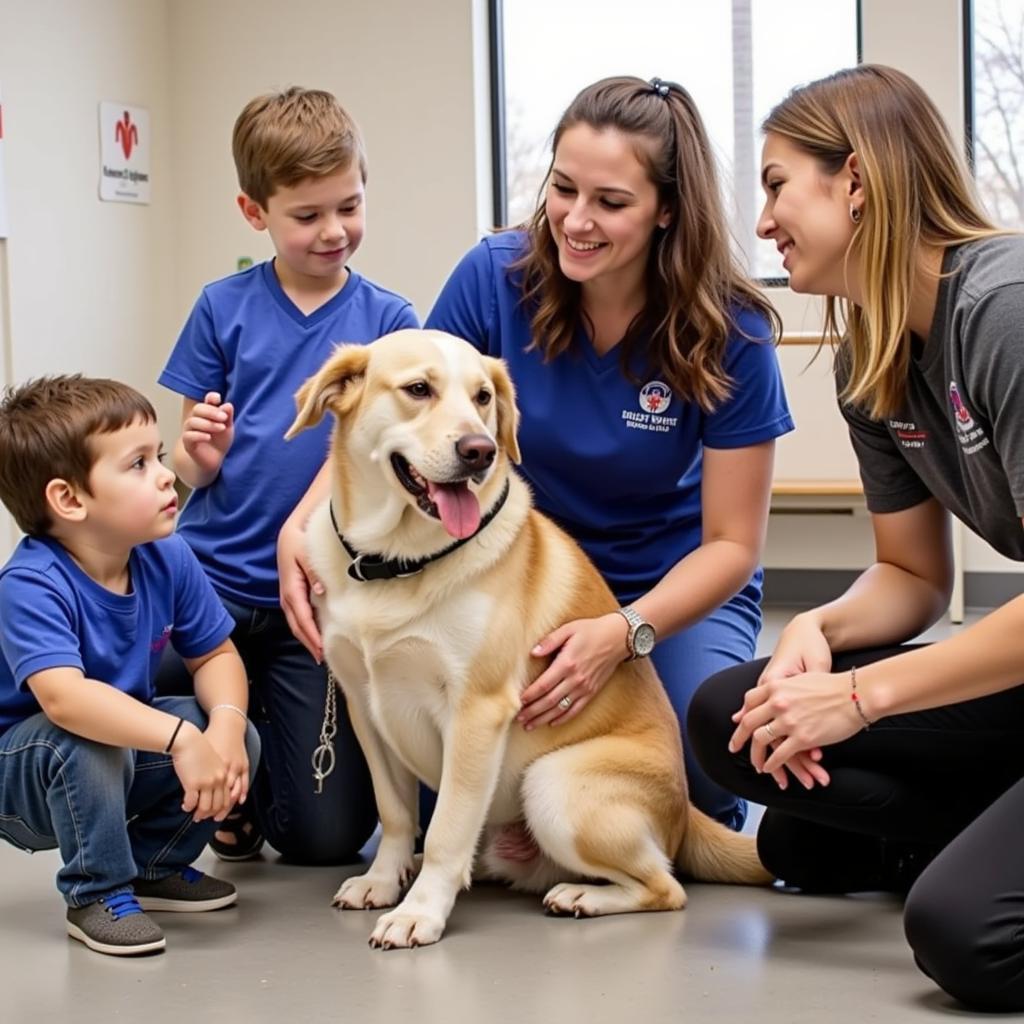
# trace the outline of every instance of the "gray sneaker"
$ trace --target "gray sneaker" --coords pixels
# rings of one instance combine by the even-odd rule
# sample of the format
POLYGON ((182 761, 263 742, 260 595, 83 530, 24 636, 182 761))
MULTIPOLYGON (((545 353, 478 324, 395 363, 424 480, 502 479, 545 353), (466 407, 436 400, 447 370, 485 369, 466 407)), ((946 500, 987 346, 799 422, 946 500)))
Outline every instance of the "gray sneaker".
POLYGON ((67 931, 70 936, 82 942, 92 950, 109 955, 126 956, 158 952, 164 950, 166 941, 160 927, 145 914, 132 893, 121 891, 82 907, 69 907, 67 911, 67 931))
POLYGON ((154 881, 138 878, 133 883, 135 895, 141 908, 146 911, 197 912, 216 910, 234 904, 237 899, 237 891, 234 885, 188 867, 179 873, 154 881))

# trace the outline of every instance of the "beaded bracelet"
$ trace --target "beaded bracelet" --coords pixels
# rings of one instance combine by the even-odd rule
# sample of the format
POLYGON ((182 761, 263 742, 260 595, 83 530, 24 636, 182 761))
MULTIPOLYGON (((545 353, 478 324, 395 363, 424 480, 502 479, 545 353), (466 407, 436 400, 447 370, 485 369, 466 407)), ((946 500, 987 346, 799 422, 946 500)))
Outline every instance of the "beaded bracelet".
POLYGON ((856 672, 856 667, 852 666, 850 670, 851 682, 851 698, 858 714, 862 720, 864 729, 869 729, 872 723, 867 717, 860 702, 860 697, 857 691, 856 672))
POLYGON ((164 754, 170 754, 172 750, 174 743, 181 728, 185 721, 185 717, 179 717, 177 723, 165 748, 164 749, 164 754))
POLYGON ((210 710, 208 714, 212 716, 213 712, 222 709, 230 709, 243 718, 243 720, 248 721, 248 718, 246 712, 236 705, 229 703, 221 703, 214 706, 210 710))

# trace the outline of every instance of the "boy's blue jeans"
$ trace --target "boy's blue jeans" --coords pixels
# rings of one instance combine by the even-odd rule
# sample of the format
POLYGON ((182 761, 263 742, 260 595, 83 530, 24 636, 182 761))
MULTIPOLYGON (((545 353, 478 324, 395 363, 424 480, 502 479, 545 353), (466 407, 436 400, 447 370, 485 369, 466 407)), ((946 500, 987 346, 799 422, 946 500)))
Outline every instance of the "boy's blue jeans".
MULTIPOLYGON (((59 847, 63 864, 57 875, 57 887, 70 906, 84 906, 113 891, 128 889, 136 877, 159 879, 190 865, 200 854, 218 825, 210 819, 196 824, 181 808, 183 792, 169 755, 120 748, 91 741, 65 731, 40 712, 10 728, 0 738, 0 837, 17 847, 32 852, 59 847)), ((193 697, 156 698, 153 706, 205 728, 207 717, 193 697)), ((259 759, 259 738, 251 724, 247 727, 246 744, 252 776, 259 759)))

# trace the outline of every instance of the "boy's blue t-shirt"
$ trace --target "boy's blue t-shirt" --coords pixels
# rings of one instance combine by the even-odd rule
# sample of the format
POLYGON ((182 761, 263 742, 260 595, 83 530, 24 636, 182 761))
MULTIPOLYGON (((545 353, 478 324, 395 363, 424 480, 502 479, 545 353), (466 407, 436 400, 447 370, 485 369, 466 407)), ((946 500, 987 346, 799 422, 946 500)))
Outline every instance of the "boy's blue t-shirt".
POLYGON ((485 353, 505 359, 511 370, 521 414, 519 440, 523 458, 521 471, 532 487, 537 507, 562 525, 585 549, 620 601, 628 602, 648 591, 683 557, 701 544, 701 471, 703 447, 726 449, 759 444, 793 429, 769 327, 760 314, 739 312, 737 330, 727 342, 723 367, 733 382, 732 395, 710 414, 674 395, 639 353, 631 368, 643 384, 634 384, 623 374, 617 348, 600 357, 581 333, 574 348, 545 364, 539 350, 526 351, 531 341, 530 312, 522 303, 521 277, 508 268, 523 252, 525 238, 521 232, 505 232, 482 240, 457 265, 427 319, 426 326, 463 337, 485 353))
POLYGON ((62 667, 79 668, 87 678, 105 682, 148 704, 154 697, 152 682, 164 648, 169 642, 180 655, 189 658, 205 655, 229 637, 234 625, 186 543, 173 536, 133 548, 129 561, 131 592, 125 595, 114 594, 87 575, 58 542, 48 537, 22 539, 0 574, 0 733, 41 710, 25 681, 30 675, 48 669, 62 667))
POLYGON ((207 392, 215 391, 235 409, 235 437, 215 481, 191 495, 180 515, 178 530, 195 552, 220 595, 250 606, 275 607, 280 603, 275 542, 283 522, 299 502, 326 458, 331 427, 330 417, 286 443, 284 435, 296 416, 294 395, 305 380, 319 370, 339 343, 367 343, 395 330, 420 326, 409 301, 353 273, 339 293, 307 317, 282 291, 271 260, 204 287, 158 381, 181 395, 202 401, 207 392))

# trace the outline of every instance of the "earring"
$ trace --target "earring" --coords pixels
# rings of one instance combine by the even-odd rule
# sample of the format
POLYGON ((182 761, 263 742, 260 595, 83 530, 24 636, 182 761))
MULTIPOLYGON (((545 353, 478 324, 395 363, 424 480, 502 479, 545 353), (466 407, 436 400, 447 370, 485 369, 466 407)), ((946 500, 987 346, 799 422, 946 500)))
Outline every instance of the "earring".
POLYGON ((856 207, 851 203, 849 207, 849 214, 851 221, 855 224, 859 224, 862 218, 862 210, 856 207))

